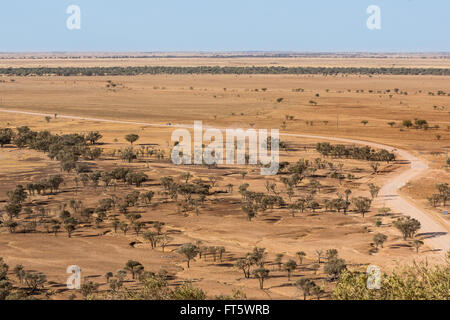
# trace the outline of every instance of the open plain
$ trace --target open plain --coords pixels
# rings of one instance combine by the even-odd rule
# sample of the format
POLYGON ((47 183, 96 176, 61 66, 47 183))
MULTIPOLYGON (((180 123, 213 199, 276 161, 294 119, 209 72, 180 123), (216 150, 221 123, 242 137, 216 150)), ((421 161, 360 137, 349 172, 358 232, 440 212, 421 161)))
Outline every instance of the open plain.
MULTIPOLYGON (((78 168, 64 170, 59 161, 34 148, 7 143, 0 150, 0 211, 3 223, 0 227, 0 255, 11 268, 20 263, 28 270, 45 274, 47 279, 44 289, 35 294, 40 298, 67 299, 74 293, 66 288, 67 266, 80 265, 83 278, 98 284, 97 297, 108 298, 112 290, 106 275, 110 271, 115 278, 129 259, 140 262, 146 271, 157 273, 163 269, 172 288, 188 280, 206 292, 209 298, 241 292, 249 299, 299 299, 304 293, 294 284, 301 278, 311 279, 322 289, 321 298, 331 299, 336 284, 327 266, 327 250, 336 248, 348 269, 365 272, 368 265, 378 265, 385 273, 399 266, 425 260, 432 264, 442 263, 449 245, 450 218, 442 214, 450 203, 430 202, 438 184, 450 183, 447 152, 450 147, 450 82, 448 76, 414 75, 391 75, 187 74, 159 74, 128 76, 0 76, 0 129, 26 127, 36 132, 46 130, 55 135, 100 133, 102 137, 89 147, 102 149, 101 155, 77 159, 78 168), (289 163, 277 176, 261 176, 258 166, 219 165, 215 166, 174 165, 170 160, 171 136, 175 126, 192 126, 196 120, 215 128, 243 128, 280 129, 280 161, 289 163), (18 185, 26 186, 59 174, 64 179, 58 190, 39 193, 29 190, 15 229, 8 228, 7 193, 18 185), (371 160, 322 154, 316 144, 325 142, 348 147, 370 145, 375 152, 384 149, 396 155, 395 161, 371 160), (264 266, 269 272, 262 291, 257 276, 246 277, 238 262, 256 247, 265 249, 264 266), (145 174, 146 178, 141 185, 116 178, 88 178, 122 168, 145 174), (422 229, 405 238, 394 222, 408 214, 421 221, 422 229), (185 257, 179 250, 186 243, 195 244, 201 252, 187 265, 185 257), (135 190, 141 195, 152 192, 150 199, 140 198, 124 209, 119 203, 135 190), (63 210, 77 219, 77 225, 69 238, 64 226, 63 210), (123 156, 131 144, 124 137, 130 133, 140 136, 132 144, 134 156, 127 160, 123 156), (247 206, 252 196, 269 201, 251 213, 247 206), (182 187, 189 184, 208 187, 202 198, 199 192, 182 192, 182 187), (114 205, 105 212, 97 209, 103 199, 113 199, 114 205), (371 200, 368 210, 359 211, 357 198, 371 200), (59 232, 47 231, 53 220, 62 220, 59 232), (378 233, 388 237, 379 244, 373 240, 378 233), (173 194, 168 177, 181 189, 173 194), (293 185, 286 181, 296 174, 300 176, 293 185), (404 203, 398 205, 397 187, 404 203), (420 170, 410 171, 416 160, 420 170), (35 222, 31 231, 24 227, 35 222), (333 138, 358 140, 337 141, 333 138), (342 207, 330 204, 344 202, 342 207)), ((191 66, 260 66, 419 67, 450 68, 447 58, 405 57, 374 58, 368 57, 251 58, 211 57, 144 58, 20 59, 12 57, 0 59, 0 67, 68 67, 160 65, 191 66)), ((141 284, 132 274, 124 277, 124 287, 137 289, 141 284)), ((26 286, 17 279, 15 287, 26 286)), ((76 291, 75 299, 83 295, 76 291)))

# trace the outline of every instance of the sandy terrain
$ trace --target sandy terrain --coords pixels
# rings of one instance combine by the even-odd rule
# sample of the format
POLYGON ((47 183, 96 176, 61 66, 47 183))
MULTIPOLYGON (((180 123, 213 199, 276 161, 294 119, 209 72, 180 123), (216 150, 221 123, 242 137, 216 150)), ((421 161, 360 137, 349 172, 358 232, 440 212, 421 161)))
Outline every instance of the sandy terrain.
MULTIPOLYGON (((371 182, 383 187, 370 212, 364 218, 354 213, 347 215, 324 211, 299 213, 292 217, 287 209, 268 210, 250 222, 246 220, 240 207, 240 196, 236 190, 243 180, 239 173, 242 168, 232 166, 215 169, 180 167, 153 158, 128 165, 145 171, 150 178, 144 189, 159 192, 159 177, 169 175, 177 177, 185 170, 204 180, 213 175, 218 177, 217 192, 231 182, 235 187, 235 192, 212 195, 200 210, 200 215, 177 213, 176 205, 158 194, 151 207, 140 206, 135 209, 145 222, 163 221, 174 240, 164 253, 160 249, 150 250, 148 242, 130 248, 128 242, 143 239, 133 234, 113 233, 107 223, 100 228, 81 228, 70 240, 62 233, 57 237, 41 232, 29 234, 11 234, 3 228, 0 232, 0 253, 11 266, 21 262, 25 267, 47 274, 56 297, 66 298, 70 293, 64 287, 67 265, 75 264, 82 266, 84 275, 101 284, 101 290, 107 290, 104 272, 120 269, 128 259, 140 260, 148 270, 166 269, 176 277, 172 285, 188 278, 207 291, 210 297, 240 288, 251 298, 299 298, 299 292, 291 284, 302 276, 309 277, 325 287, 328 298, 334 284, 327 282, 322 269, 314 272, 315 250, 336 248, 351 268, 363 268, 368 264, 377 264, 387 271, 398 265, 422 259, 439 263, 444 251, 449 249, 449 234, 428 237, 432 233, 449 232, 449 221, 441 216, 437 209, 427 207, 426 198, 437 183, 449 182, 449 176, 444 174, 445 149, 450 145, 449 98, 438 94, 438 90, 450 93, 450 83, 446 77, 410 76, 343 77, 268 75, 216 75, 159 75, 130 77, 2 77, 0 85, 0 128, 26 125, 35 130, 47 129, 57 134, 100 130, 103 136, 102 143, 106 153, 126 146, 124 134, 139 133, 141 145, 155 145, 168 151, 173 126, 191 126, 194 120, 201 120, 207 125, 220 128, 231 127, 280 128, 287 143, 293 150, 281 153, 281 160, 293 163, 300 158, 314 159, 320 156, 314 149, 315 142, 322 141, 363 144, 395 151, 402 162, 383 166, 380 173, 373 175, 368 163, 354 160, 331 160, 343 164, 345 172, 358 174, 358 179, 340 184, 324 175, 319 178, 324 190, 320 192, 319 198, 331 197, 347 188, 351 188, 354 196, 369 194, 367 184, 371 182), (256 279, 245 279, 240 271, 233 267, 233 262, 255 246, 266 247, 272 277, 267 280, 267 290, 261 292, 256 279), (214 262, 211 257, 193 262, 190 270, 174 250, 182 243, 197 241, 210 246, 225 246, 227 251, 222 263, 214 262), (421 236, 427 238, 419 255, 391 224, 394 218, 405 214, 417 218, 422 223, 421 236), (286 272, 277 270, 274 260, 277 253, 285 253, 284 262, 299 250, 306 251, 305 263, 296 270, 290 283, 286 280, 286 272), (415 118, 426 119, 432 128, 425 130, 401 128, 401 121, 415 118), (389 236, 383 248, 374 253, 370 242, 377 231, 389 236), (391 207, 392 215, 384 217, 378 215, 377 209, 384 206, 391 207), (428 182, 422 187, 419 180, 428 176, 428 182), (382 219, 382 227, 374 227, 377 219, 382 219), (43 117, 58 115, 47 123, 43 117), (108 87, 108 80, 116 84, 114 88, 108 87), (287 114, 295 117, 290 120, 285 119, 287 114)), ((60 171, 58 162, 49 160, 45 154, 31 150, 6 147, 0 151, 0 202, 5 196, 5 192, 19 183, 23 184, 60 171)), ((57 214, 59 204, 78 196, 89 205, 114 192, 109 189, 89 187, 75 195, 72 175, 67 175, 66 191, 60 194, 33 198, 33 203, 47 203, 51 214, 57 214)), ((13 62, 0 59, 0 65, 54 63, 107 65, 111 63, 138 64, 149 61, 135 59, 130 62, 106 59, 66 61, 50 60, 19 60, 13 62)), ((265 192, 265 180, 273 181, 286 199, 284 188, 277 178, 260 178, 258 169, 246 168, 249 172, 244 181, 250 184, 252 190, 265 192)), ((109 169, 126 164, 110 155, 92 163, 99 169, 109 169)), ((158 61, 166 63, 206 65, 210 60, 179 58, 158 61)), ((223 63, 264 64, 272 58, 239 59, 224 59, 223 63)), ((423 59, 420 63, 406 58, 404 64, 425 65, 445 65, 447 61, 423 59)), ((345 63, 383 65, 386 60, 359 59, 345 63)), ((311 59, 310 64, 340 65, 340 60, 311 59)), ((273 59, 277 63, 307 63, 307 57, 301 60, 273 59)), ((117 193, 124 194, 130 191, 126 186, 119 186, 117 193)))
MULTIPOLYGON (((286 136, 313 139, 319 141, 337 141, 352 144, 367 145, 377 149, 385 149, 396 154, 410 163, 411 168, 394 177, 390 177, 389 182, 382 186, 379 196, 376 200, 397 212, 405 212, 410 216, 420 221, 422 226, 420 234, 424 234, 429 246, 442 254, 442 259, 450 248, 450 226, 449 222, 438 216, 430 215, 413 204, 409 202, 399 194, 399 190, 409 182, 418 176, 425 174, 429 168, 426 162, 403 150, 381 144, 361 140, 309 135, 299 134, 288 134, 280 133, 281 137, 286 136)), ((151 123, 92 118, 87 118, 76 116, 59 115, 59 118, 111 123, 145 126, 156 127, 170 127, 173 125, 163 125, 151 123)), ((20 114, 43 117, 52 115, 50 114, 0 109, 1 112, 20 114)), ((179 124, 175 127, 184 128, 193 128, 190 126, 179 124)))

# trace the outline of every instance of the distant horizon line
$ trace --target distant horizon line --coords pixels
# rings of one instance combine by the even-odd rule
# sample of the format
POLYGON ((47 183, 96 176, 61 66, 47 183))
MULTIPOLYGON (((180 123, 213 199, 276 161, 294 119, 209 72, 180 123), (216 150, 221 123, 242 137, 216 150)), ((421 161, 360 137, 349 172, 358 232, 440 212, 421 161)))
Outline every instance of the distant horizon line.
POLYGON ((286 58, 310 56, 316 56, 314 57, 337 55, 343 57, 359 58, 354 55, 361 55, 361 58, 369 58, 366 56, 394 56, 398 55, 403 56, 421 56, 425 55, 430 56, 448 56, 450 59, 450 51, 420 51, 415 52, 405 51, 388 51, 384 52, 362 51, 278 51, 256 50, 230 51, 207 51, 203 50, 193 51, 115 51, 110 51, 0 51, 0 56, 13 55, 19 56, 34 55, 46 55, 61 56, 80 55, 82 56, 89 55, 121 57, 128 57, 132 56, 136 58, 143 55, 148 58, 155 57, 177 58, 180 57, 199 57, 193 55, 215 56, 240 57, 245 56, 252 57, 267 57, 271 58, 275 57, 280 58, 286 57, 286 58))

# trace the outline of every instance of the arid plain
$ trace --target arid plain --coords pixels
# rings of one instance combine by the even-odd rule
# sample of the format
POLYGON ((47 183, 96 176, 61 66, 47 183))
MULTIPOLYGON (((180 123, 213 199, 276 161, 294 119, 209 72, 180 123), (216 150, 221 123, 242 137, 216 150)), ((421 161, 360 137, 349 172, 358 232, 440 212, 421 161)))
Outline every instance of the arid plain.
MULTIPOLYGON (((100 146, 104 151, 98 159, 82 161, 92 170, 106 171, 123 166, 144 172, 149 177, 139 189, 120 183, 114 186, 93 185, 79 186, 75 182, 77 172, 62 172, 58 161, 49 159, 43 152, 8 145, 0 149, 0 211, 6 203, 7 192, 19 184, 25 185, 59 173, 65 178, 60 192, 28 196, 26 207, 47 207, 45 219, 59 216, 62 206, 73 200, 81 200, 84 208, 95 207, 102 198, 123 196, 134 190, 155 192, 150 204, 138 203, 128 211, 140 214, 144 227, 142 233, 115 231, 111 223, 116 215, 122 222, 128 219, 115 208, 99 223, 88 221, 79 225, 69 239, 63 230, 56 236, 39 226, 34 232, 11 232, 5 227, 0 227, 0 255, 11 267, 21 263, 26 269, 44 273, 49 281, 38 297, 67 298, 73 293, 65 287, 68 265, 80 265, 84 277, 100 285, 98 295, 107 294, 109 288, 105 274, 123 268, 128 260, 140 261, 147 271, 157 272, 162 268, 168 272, 171 287, 189 279, 211 298, 239 289, 250 299, 297 299, 304 296, 293 283, 300 278, 309 278, 323 288, 323 298, 330 298, 335 284, 329 280, 323 263, 317 263, 319 250, 337 249, 349 269, 364 270, 369 265, 376 265, 387 272, 400 265, 416 261, 442 262, 443 252, 431 247, 426 240, 417 253, 410 239, 406 241, 392 223, 407 212, 380 213, 384 200, 376 197, 364 217, 352 208, 346 213, 324 207, 325 202, 344 195, 349 188, 353 199, 360 196, 371 198, 370 184, 381 187, 410 166, 399 155, 394 163, 379 162, 376 171, 370 161, 324 157, 316 150, 316 143, 333 141, 282 135, 281 139, 286 146, 280 153, 280 160, 294 164, 302 158, 316 164, 313 172, 304 176, 290 196, 282 179, 283 175, 261 177, 258 167, 222 165, 216 167, 198 166, 174 166, 167 157, 173 144, 170 140, 174 125, 192 126, 194 120, 201 120, 205 125, 220 128, 252 128, 279 129, 282 134, 303 134, 354 139, 384 144, 407 151, 427 163, 429 168, 406 184, 400 194, 450 232, 450 219, 441 213, 449 208, 441 205, 432 206, 427 199, 437 192, 436 185, 450 182, 450 173, 446 167, 446 151, 450 146, 450 82, 448 76, 407 75, 170 75, 163 74, 131 76, 56 76, 0 77, 0 128, 28 127, 34 131, 48 130, 53 134, 101 132, 100 146), (211 192, 196 209, 184 208, 164 193, 160 178, 170 176, 181 183, 187 171, 193 176, 188 179, 209 184, 211 192), (271 271, 261 291, 258 279, 245 277, 235 263, 255 247, 266 248, 266 267, 271 271), (282 197, 286 204, 262 209, 250 222, 242 208, 244 198, 238 187, 248 183, 248 190, 282 197), (187 267, 183 256, 176 251, 185 243, 198 243, 200 247, 224 247, 225 251, 220 259, 213 253, 198 257, 187 267), (164 152, 164 158, 143 154, 129 163, 120 159, 117 151, 130 146, 124 137, 128 134, 140 135, 133 148, 164 152), (152 230, 156 220, 164 224, 162 232, 171 238, 164 251, 158 244, 154 250, 142 235, 146 229, 152 230), (292 213, 289 204, 312 194, 319 205, 292 213), (426 129, 405 126, 404 121, 427 120, 426 129), (284 265, 290 258, 298 264, 289 280, 284 265), (373 237, 380 232, 388 237, 382 247, 375 248, 373 237), (300 251, 306 253, 301 262, 296 254, 300 251), (275 184, 271 190, 265 186, 275 184)), ((171 65, 210 65, 363 66, 450 67, 448 59, 428 58, 322 58, 181 58, 118 59, 1 59, 0 67, 171 65)), ((139 282, 127 276, 125 286, 138 288, 139 282)), ((28 220, 25 214, 17 219, 23 224, 28 220)), ((425 239, 419 229, 416 239, 425 239)))

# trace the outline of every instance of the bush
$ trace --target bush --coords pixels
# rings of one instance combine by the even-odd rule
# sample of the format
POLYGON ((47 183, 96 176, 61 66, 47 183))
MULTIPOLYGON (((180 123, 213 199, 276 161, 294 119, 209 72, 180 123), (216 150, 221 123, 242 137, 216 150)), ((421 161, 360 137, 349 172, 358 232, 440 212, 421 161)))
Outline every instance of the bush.
POLYGON ((367 273, 344 271, 339 278, 338 283, 333 295, 337 300, 446 300, 450 299, 450 268, 446 265, 442 265, 430 266, 425 263, 414 263, 413 265, 400 268, 394 271, 391 275, 385 274, 381 276, 381 286, 379 290, 374 290, 368 289, 367 283, 369 276, 367 273))

